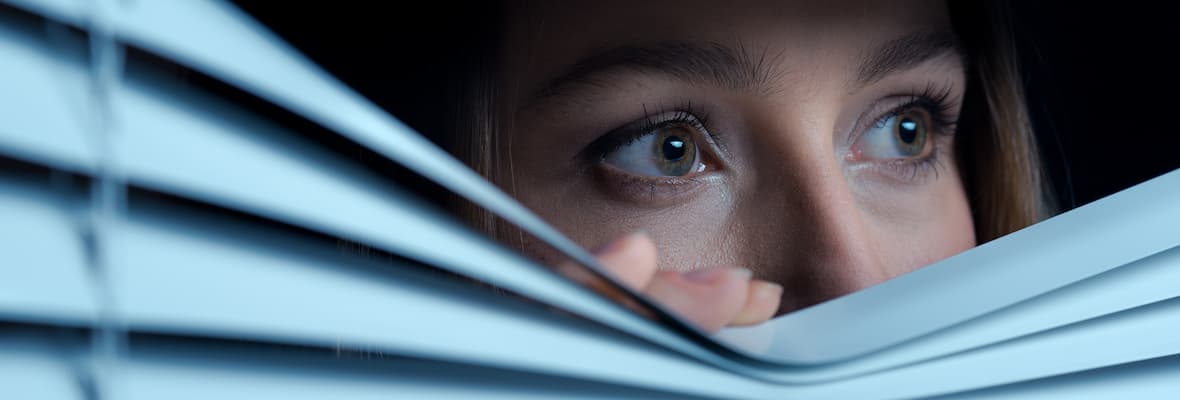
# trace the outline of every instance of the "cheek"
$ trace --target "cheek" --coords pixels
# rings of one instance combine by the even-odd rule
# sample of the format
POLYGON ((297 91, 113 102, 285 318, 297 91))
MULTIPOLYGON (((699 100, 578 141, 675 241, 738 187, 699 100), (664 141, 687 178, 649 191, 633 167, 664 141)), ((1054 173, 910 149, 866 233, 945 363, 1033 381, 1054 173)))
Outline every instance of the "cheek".
POLYGON ((920 268, 974 247, 976 243, 973 222, 968 201, 957 179, 945 179, 921 197, 911 197, 906 200, 910 207, 898 212, 896 218, 889 218, 886 223, 878 223, 874 230, 874 241, 882 256, 884 265, 891 276, 897 276, 920 268))
MULTIPOLYGON (((620 236, 637 231, 644 231, 654 240, 659 250, 659 265, 662 270, 688 270, 733 263, 733 241, 730 233, 732 205, 724 185, 716 184, 703 189, 680 204, 666 207, 640 207, 613 200, 594 190, 592 185, 573 186, 563 191, 530 191, 519 196, 520 201, 584 248, 594 249, 620 236)), ((557 255, 544 246, 526 243, 523 250, 529 255, 545 261, 551 261, 557 255)), ((542 187, 555 188, 551 185, 542 187)))
POLYGON ((658 213, 631 217, 628 223, 637 224, 654 237, 660 250, 660 269, 665 270, 685 271, 724 265, 736 265, 740 251, 739 245, 744 242, 732 233, 731 222, 732 209, 729 204, 722 201, 717 197, 708 196, 674 209, 663 210, 658 213))

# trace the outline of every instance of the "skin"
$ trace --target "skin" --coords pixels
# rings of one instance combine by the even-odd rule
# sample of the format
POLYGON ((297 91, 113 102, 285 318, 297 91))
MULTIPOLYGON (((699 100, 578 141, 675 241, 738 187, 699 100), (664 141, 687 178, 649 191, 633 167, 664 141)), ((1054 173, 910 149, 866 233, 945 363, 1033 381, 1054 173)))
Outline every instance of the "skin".
MULTIPOLYGON (((975 246, 970 207, 953 157, 953 127, 930 129, 923 157, 881 157, 866 144, 865 133, 896 107, 927 94, 940 93, 947 121, 956 121, 967 79, 960 55, 949 47, 865 79, 866 66, 890 40, 953 31, 944 3, 933 1, 780 1, 759 3, 594 1, 510 4, 499 79, 507 125, 498 145, 509 152, 509 168, 499 182, 518 199, 581 244, 599 250, 599 258, 624 281, 711 332, 725 325, 754 323, 879 283, 975 246), (705 120, 703 128, 677 126, 676 134, 697 144, 703 170, 677 177, 648 177, 611 163, 594 145, 598 139, 627 126, 630 133, 671 114, 705 120), (735 57, 715 64, 735 76, 710 80, 654 62, 618 65, 594 57, 621 48, 657 48, 672 42, 700 48, 720 48, 735 57)), ((525 251, 545 261, 558 260, 547 249, 525 242, 525 251)), ((679 65, 694 64, 698 53, 673 56, 679 65)))

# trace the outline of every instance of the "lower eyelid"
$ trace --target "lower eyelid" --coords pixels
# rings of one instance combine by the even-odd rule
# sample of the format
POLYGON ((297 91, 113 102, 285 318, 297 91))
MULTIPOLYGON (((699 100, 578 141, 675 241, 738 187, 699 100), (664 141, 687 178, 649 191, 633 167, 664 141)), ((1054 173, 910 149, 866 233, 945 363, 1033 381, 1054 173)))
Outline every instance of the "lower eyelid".
POLYGON ((917 184, 924 183, 929 179, 937 179, 942 163, 941 159, 933 156, 926 159, 916 160, 902 164, 900 163, 887 166, 896 177, 909 183, 913 183, 917 184))
POLYGON ((938 179, 941 169, 945 169, 947 160, 953 160, 953 147, 954 139, 953 135, 946 135, 932 132, 932 136, 928 137, 930 149, 925 155, 912 158, 882 159, 860 159, 860 155, 851 152, 847 158, 852 162, 846 165, 853 172, 872 172, 884 174, 889 178, 905 184, 920 184, 925 183, 930 179, 938 179))
POLYGON ((710 180, 707 173, 684 177, 644 177, 631 174, 608 164, 602 163, 595 168, 598 170, 597 177, 605 192, 622 200, 634 202, 645 202, 657 205, 665 203, 673 202, 698 189, 710 180))
POLYGON ((951 154, 946 154, 948 150, 944 144, 935 143, 933 148, 928 155, 920 158, 899 160, 895 160, 888 162, 880 163, 879 167, 886 169, 889 174, 898 179, 907 183, 919 184, 924 183, 931 179, 938 179, 940 172, 939 170, 945 168, 945 163, 949 158, 951 154))

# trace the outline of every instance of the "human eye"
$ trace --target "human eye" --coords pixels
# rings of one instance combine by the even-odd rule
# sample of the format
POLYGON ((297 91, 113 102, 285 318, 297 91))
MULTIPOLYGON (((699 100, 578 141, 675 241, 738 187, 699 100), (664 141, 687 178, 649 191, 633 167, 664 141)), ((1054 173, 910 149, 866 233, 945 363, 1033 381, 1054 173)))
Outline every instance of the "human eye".
POLYGON ((932 145, 930 138, 932 125, 930 113, 923 108, 910 108, 886 115, 871 126, 860 138, 858 149, 863 158, 878 160, 890 160, 914 158, 919 158, 930 152, 932 145))
POLYGON ((674 111, 646 117, 609 133, 592 145, 602 163, 626 173, 641 177, 660 178, 671 178, 684 177, 697 173, 704 172, 710 168, 702 148, 710 140, 701 118, 688 111, 674 111))
POLYGON ((676 194, 690 188, 696 183, 695 178, 718 168, 712 156, 713 138, 706 129, 704 120, 698 112, 680 110, 654 114, 627 124, 604 135, 589 146, 588 150, 591 163, 601 172, 603 179, 622 195, 642 196, 642 200, 656 200, 655 196, 676 194))
POLYGON ((949 147, 948 143, 954 133, 957 116, 950 115, 954 106, 947 93, 924 93, 902 98, 901 104, 893 106, 863 129, 852 148, 852 160, 874 165, 902 180, 917 181, 925 177, 927 173, 936 172, 943 156, 940 150, 949 147))
POLYGON ((691 173, 704 171, 705 167, 702 161, 695 130, 691 125, 660 123, 659 125, 638 135, 627 139, 613 150, 603 154, 602 162, 632 174, 651 177, 681 177, 691 173))

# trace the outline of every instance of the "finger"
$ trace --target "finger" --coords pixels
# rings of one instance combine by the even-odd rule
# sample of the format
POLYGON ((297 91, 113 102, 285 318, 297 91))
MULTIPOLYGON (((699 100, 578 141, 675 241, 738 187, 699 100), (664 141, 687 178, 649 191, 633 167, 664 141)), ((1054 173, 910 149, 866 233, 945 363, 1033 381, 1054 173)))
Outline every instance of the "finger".
POLYGON ((656 301, 677 315, 695 324, 703 330, 709 332, 715 332, 733 320, 746 304, 751 274, 749 270, 738 268, 714 268, 686 273, 660 272, 649 284, 645 292, 656 301))
POLYGON ((595 256, 606 269, 622 283, 632 289, 639 291, 648 285, 656 273, 657 269, 657 250, 653 241, 645 233, 637 232, 619 238, 594 252, 595 256))
MULTIPOLYGON (((656 270, 656 250, 654 244, 645 234, 635 233, 617 239, 600 248, 594 252, 600 264, 606 268, 605 274, 613 275, 616 281, 634 291, 640 291, 650 281, 656 270)), ((602 279, 595 273, 572 260, 566 260, 555 265, 555 271, 565 277, 579 283, 596 292, 611 299, 622 303, 629 308, 642 312, 642 308, 631 299, 629 295, 602 279)))
POLYGON ((782 286, 774 283, 760 280, 751 280, 749 283, 748 294, 745 305, 728 324, 737 326, 758 324, 767 320, 774 316, 779 307, 783 290, 782 286))

